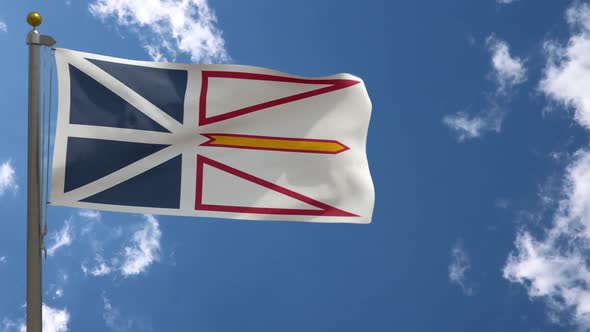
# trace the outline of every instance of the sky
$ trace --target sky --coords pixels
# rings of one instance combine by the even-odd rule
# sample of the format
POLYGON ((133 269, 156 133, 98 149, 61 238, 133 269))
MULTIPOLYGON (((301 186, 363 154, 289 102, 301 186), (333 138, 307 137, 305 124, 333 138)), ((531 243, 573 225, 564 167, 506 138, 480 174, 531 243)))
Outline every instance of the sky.
POLYGON ((366 151, 377 195, 371 225, 264 222, 128 214, 57 207, 48 208, 47 259, 43 261, 44 331, 585 331, 590 331, 590 148, 590 91, 590 1, 472 0, 440 1, 284 1, 164 0, 16 1, 0 0, 0 110, 5 117, 0 126, 0 332, 22 331, 25 311, 27 80, 26 13, 36 9, 45 19, 39 30, 56 38, 59 47, 137 60, 254 65, 310 77, 347 72, 363 78, 373 104, 366 151))

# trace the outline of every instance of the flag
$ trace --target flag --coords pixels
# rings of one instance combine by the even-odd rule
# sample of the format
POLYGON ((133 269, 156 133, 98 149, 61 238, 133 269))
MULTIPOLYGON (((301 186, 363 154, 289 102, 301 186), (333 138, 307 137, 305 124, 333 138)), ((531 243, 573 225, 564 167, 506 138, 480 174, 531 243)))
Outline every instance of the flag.
POLYGON ((125 212, 239 219, 361 223, 370 223, 374 202, 374 191, 365 150, 371 107, 371 103, 362 80, 347 74, 318 78, 304 78, 262 68, 249 66, 160 63, 128 60, 62 49, 55 51, 59 90, 59 104, 52 167, 51 204, 81 208, 125 212))

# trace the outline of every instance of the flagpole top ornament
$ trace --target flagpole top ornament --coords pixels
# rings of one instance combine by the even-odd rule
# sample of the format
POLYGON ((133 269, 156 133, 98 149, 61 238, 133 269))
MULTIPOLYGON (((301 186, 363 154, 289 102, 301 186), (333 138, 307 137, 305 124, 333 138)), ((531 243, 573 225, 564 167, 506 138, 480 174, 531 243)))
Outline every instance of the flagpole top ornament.
POLYGON ((26 21, 27 19, 27 23, 33 27, 33 29, 36 29, 37 26, 41 25, 42 21, 42 16, 37 12, 30 12, 27 16, 26 21))

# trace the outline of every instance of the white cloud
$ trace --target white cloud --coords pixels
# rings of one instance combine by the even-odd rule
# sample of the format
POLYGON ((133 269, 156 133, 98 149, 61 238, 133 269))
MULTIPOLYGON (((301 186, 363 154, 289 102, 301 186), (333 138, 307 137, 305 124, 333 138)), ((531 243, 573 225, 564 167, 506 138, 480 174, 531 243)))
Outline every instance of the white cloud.
POLYGON ((90 220, 101 220, 101 216, 102 217, 100 212, 95 210, 80 210, 78 213, 79 216, 90 220))
POLYGON ((448 115, 443 118, 443 122, 449 127, 454 130, 457 134, 460 141, 467 139, 478 137, 481 135, 482 130, 486 125, 485 121, 479 117, 471 117, 466 112, 460 112, 452 115, 448 115))
POLYGON ((524 61, 518 57, 512 56, 510 53, 508 44, 492 35, 487 40, 487 44, 492 55, 492 59, 491 59, 498 87, 498 92, 506 92, 506 90, 524 82, 526 79, 526 70, 524 66, 524 61))
POLYGON ((90 275, 91 274, 94 276, 102 276, 110 274, 112 269, 104 262, 101 262, 99 265, 95 266, 93 270, 90 271, 90 275))
POLYGON ((69 220, 64 221, 64 225, 60 231, 54 233, 51 237, 54 241, 52 245, 48 247, 47 252, 48 255, 55 255, 56 251, 63 247, 68 246, 72 243, 72 235, 70 229, 70 224, 69 220))
MULTIPOLYGON (((98 222, 102 220, 102 215, 100 211, 83 209, 78 211, 78 216, 88 221, 80 225, 80 235, 83 236, 93 232, 98 222)), ((92 238, 88 241, 95 243, 97 243, 97 239, 92 238)))
MULTIPOLYGON (((551 320, 567 320, 582 330, 590 330, 590 263, 587 258, 590 251, 590 147, 576 152, 566 170, 559 201, 550 225, 541 236, 536 236, 526 229, 520 231, 515 241, 516 250, 510 255, 504 268, 504 277, 513 282, 523 284, 531 298, 542 298, 547 303, 551 320)), ((590 6, 576 2, 567 12, 567 19, 573 31, 568 43, 563 46, 555 42, 546 43, 547 66, 544 71, 544 77, 540 83, 540 90, 553 100, 575 110, 575 119, 582 126, 590 130, 590 93, 583 88, 590 83, 590 6)))
POLYGON ((501 209, 507 209, 510 205, 510 201, 504 198, 498 198, 495 203, 496 207, 497 207, 501 209))
POLYGON ((89 269, 84 262, 82 265, 82 269, 85 275, 89 274, 96 277, 103 276, 110 274, 113 270, 113 268, 107 264, 104 260, 102 256, 97 254, 95 258, 96 265, 93 268, 89 269))
POLYGON ((586 4, 581 4, 570 8, 567 12, 567 18, 572 28, 577 31, 570 39, 566 46, 562 46, 555 42, 547 42, 545 46, 548 62, 544 72, 544 77, 540 84, 540 89, 548 96, 564 106, 571 107, 575 110, 575 119, 583 126, 590 129, 590 95, 586 88, 590 82, 590 32, 590 6, 586 4))
MULTIPOLYGON (((45 332, 68 332, 68 325, 70 318, 70 313, 65 309, 58 309, 50 307, 45 304, 42 304, 42 330, 45 332)), ((0 326, 3 332, 9 332, 13 331, 26 332, 26 326, 23 319, 16 321, 4 318, 0 326)))
POLYGON ((57 288, 55 292, 54 293, 54 297, 52 298, 57 299, 63 297, 64 292, 63 288, 57 288))
POLYGON ((3 318, 0 325, 0 331, 4 332, 8 332, 17 331, 22 332, 20 331, 27 332, 25 331, 24 330, 24 326, 25 327, 22 321, 23 320, 17 321, 15 321, 7 318, 3 318))
POLYGON ((501 130, 501 126, 505 113, 494 104, 489 110, 476 116, 471 116, 465 112, 459 112, 455 114, 445 116, 443 119, 443 123, 453 130, 460 142, 469 139, 477 138, 490 131, 494 131, 498 132, 501 130))
POLYGON ((492 35, 486 39, 486 43, 491 54, 492 75, 496 87, 494 92, 490 92, 486 94, 487 99, 485 109, 476 115, 470 115, 465 112, 460 112, 443 117, 443 123, 451 129, 456 135, 459 141, 463 141, 480 137, 489 132, 500 132, 503 120, 507 112, 507 105, 511 99, 511 89, 520 84, 526 81, 526 70, 524 66, 524 60, 513 56, 510 53, 508 44, 492 35))
MULTIPOLYGON (((85 276, 101 277, 117 273, 126 278, 132 276, 144 273, 150 265, 160 260, 160 245, 161 233, 158 220, 152 215, 142 215, 142 221, 140 224, 131 226, 125 230, 119 227, 112 229, 107 229, 110 239, 106 239, 109 247, 113 246, 110 241, 116 238, 120 238, 124 233, 131 234, 130 240, 122 245, 122 249, 106 259, 103 255, 105 243, 99 241, 93 245, 95 252, 94 262, 89 263, 87 259, 83 261, 80 267, 85 276)), ((82 228, 80 232, 86 232, 82 228)))
MULTIPOLYGON (((0 195, 2 195, 9 190, 15 192, 18 190, 18 186, 16 182, 15 170, 12 165, 11 160, 8 160, 0 165, 0 195)), ((1 24, 0 27, 1 29, 1 24)))
POLYGON ((519 0, 497 0, 497 3, 504 4, 510 4, 519 0))
POLYGON ((221 31, 216 26, 216 16, 206 0, 153 0, 149 1, 141 0, 95 0, 89 7, 90 12, 96 17, 104 20, 113 17, 119 25, 129 28, 138 34, 145 48, 154 60, 166 60, 164 53, 174 59, 179 52, 188 54, 194 62, 209 62, 226 61, 228 57, 221 31))
POLYGON ((116 325, 115 324, 119 317, 119 313, 111 304, 108 298, 103 294, 102 298, 103 298, 104 307, 103 318, 108 327, 112 328, 116 325))
POLYGON ((148 52, 148 54, 154 61, 161 62, 167 62, 168 60, 165 55, 161 52, 160 48, 152 46, 153 45, 144 45, 144 49, 148 52))
POLYGON ((121 268, 121 272, 125 277, 139 274, 143 272, 153 263, 159 260, 161 232, 159 228, 158 220, 153 215, 143 215, 145 222, 143 227, 134 233, 132 240, 130 245, 124 248, 124 260, 121 268))
POLYGON ((119 311, 115 308, 112 305, 108 298, 103 294, 102 299, 103 297, 104 308, 103 315, 102 315, 107 327, 115 331, 128 331, 131 326, 130 322, 123 319, 119 311))
MULTIPOLYGON (((55 283, 50 283, 45 292, 48 295, 52 294, 52 297, 54 300, 63 297, 64 293, 64 289, 67 283, 68 283, 69 277, 66 271, 62 269, 60 269, 57 273, 57 282, 55 283)), ((55 278, 50 278, 53 279, 55 278)))
POLYGON ((590 251, 590 150, 581 150, 576 154, 575 159, 568 168, 564 188, 565 197, 561 201, 551 226, 542 237, 536 238, 528 231, 524 230, 519 233, 516 240, 516 251, 510 255, 504 270, 504 277, 513 282, 520 283, 527 288, 529 296, 544 298, 555 316, 559 314, 570 315, 574 323, 586 329, 590 329, 590 290, 587 286, 590 282, 590 272, 587 256, 590 251))
POLYGON ((139 331, 154 331, 149 318, 133 316, 134 315, 124 315, 114 306, 111 303, 104 293, 102 294, 103 303, 103 318, 107 327, 116 332, 139 331))
POLYGON ((6 264, 7 260, 6 256, 0 256, 0 263, 5 264, 6 264))
POLYGON ((64 332, 68 331, 68 323, 70 319, 70 315, 67 309, 55 309, 43 304, 42 309, 42 323, 44 332, 64 332))
POLYGON ((451 251, 451 261, 448 268, 449 272, 448 276, 451 282, 456 284, 460 286, 463 291, 466 295, 473 295, 474 291, 473 287, 469 286, 466 279, 466 274, 470 269, 471 267, 469 258, 462 245, 460 241, 457 241, 453 247, 451 251))
POLYGON ((59 273, 59 277, 61 282, 63 283, 67 283, 69 279, 69 276, 66 271, 62 270, 60 270, 59 273))
MULTIPOLYGON (((57 273, 57 282, 54 283, 50 283, 45 292, 48 296, 52 294, 52 298, 55 300, 61 298, 64 294, 64 290, 69 279, 67 272, 62 269, 60 269, 57 273)), ((50 278, 54 280, 56 279, 52 278, 50 278)))
POLYGON ((0 21, 0 32, 7 32, 7 26, 5 22, 0 21))

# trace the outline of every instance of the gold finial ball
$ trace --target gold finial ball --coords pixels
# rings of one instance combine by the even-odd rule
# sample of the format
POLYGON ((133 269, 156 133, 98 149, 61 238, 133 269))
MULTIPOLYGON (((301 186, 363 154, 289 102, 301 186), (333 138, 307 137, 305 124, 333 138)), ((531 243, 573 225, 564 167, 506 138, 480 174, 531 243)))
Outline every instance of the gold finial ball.
POLYGON ((28 14, 26 19, 28 24, 34 27, 40 26, 42 22, 42 18, 41 15, 37 12, 32 12, 28 14))

